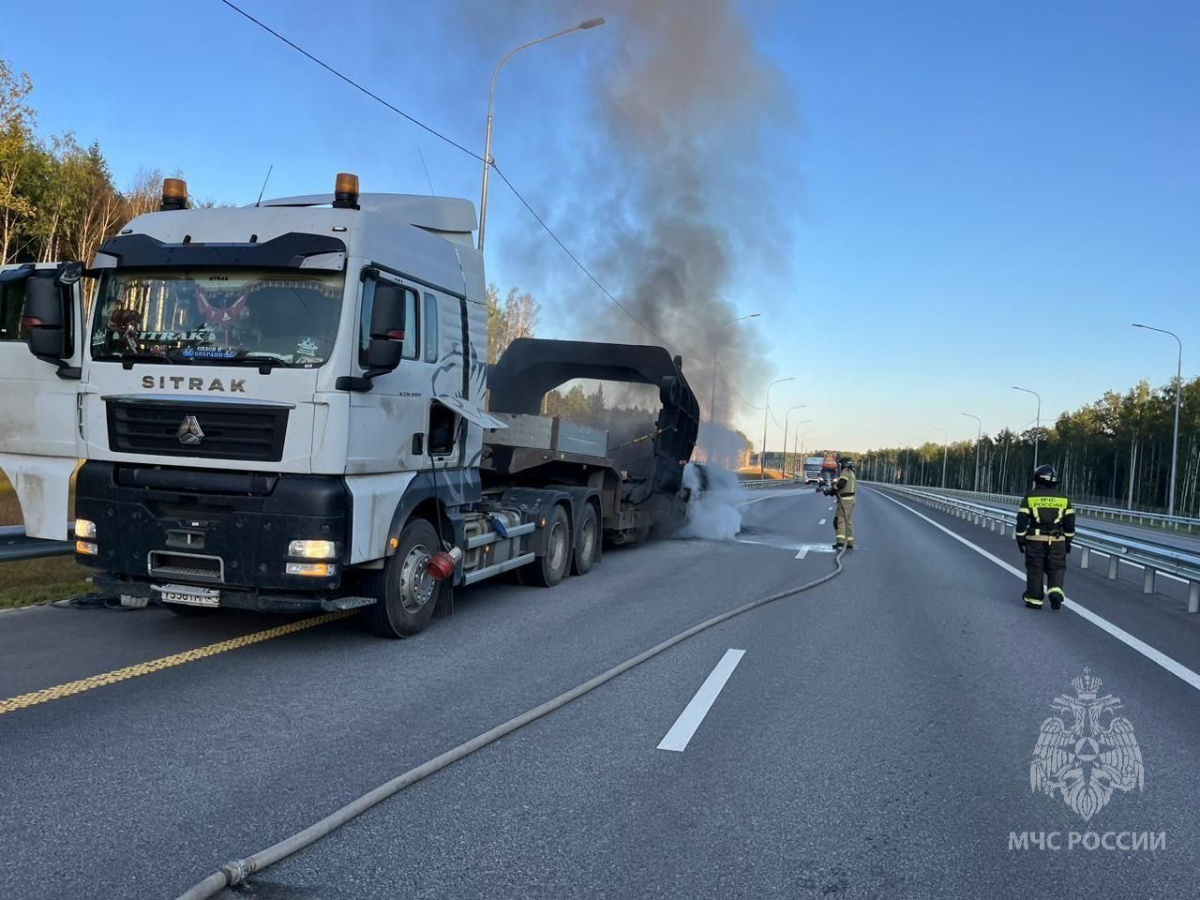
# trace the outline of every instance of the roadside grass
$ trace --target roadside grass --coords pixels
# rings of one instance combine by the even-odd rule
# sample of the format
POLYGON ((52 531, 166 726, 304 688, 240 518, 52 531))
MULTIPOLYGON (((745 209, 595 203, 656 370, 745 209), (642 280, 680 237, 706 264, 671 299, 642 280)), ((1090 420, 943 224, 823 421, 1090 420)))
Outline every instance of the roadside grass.
MULTIPOLYGON (((0 563, 0 609, 45 603, 91 592, 93 587, 86 579, 91 576, 91 571, 75 562, 72 556, 12 561, 0 563)), ((23 522, 19 504, 10 483, 0 473, 0 525, 17 525, 23 522)))

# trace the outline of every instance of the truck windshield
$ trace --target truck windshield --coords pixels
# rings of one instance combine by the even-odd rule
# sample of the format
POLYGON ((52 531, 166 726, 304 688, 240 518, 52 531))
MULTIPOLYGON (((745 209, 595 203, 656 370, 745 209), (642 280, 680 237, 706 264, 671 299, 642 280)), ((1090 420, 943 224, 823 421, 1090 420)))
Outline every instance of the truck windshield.
POLYGON ((259 364, 268 358, 288 367, 310 368, 322 365, 333 351, 342 303, 344 274, 214 268, 198 270, 107 272, 102 278, 96 298, 97 311, 92 324, 91 343, 93 359, 152 361, 167 364, 219 363, 224 364, 259 364))

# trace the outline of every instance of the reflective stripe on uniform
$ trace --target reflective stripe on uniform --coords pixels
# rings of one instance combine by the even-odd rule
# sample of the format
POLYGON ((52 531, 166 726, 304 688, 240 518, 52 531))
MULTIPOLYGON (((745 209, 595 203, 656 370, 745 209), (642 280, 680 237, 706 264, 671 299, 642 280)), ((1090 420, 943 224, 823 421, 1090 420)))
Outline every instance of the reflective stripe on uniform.
POLYGON ((1031 598, 1027 596, 1023 598, 1025 603, 1035 606, 1040 607, 1044 605, 1044 600, 1037 598, 1031 598))

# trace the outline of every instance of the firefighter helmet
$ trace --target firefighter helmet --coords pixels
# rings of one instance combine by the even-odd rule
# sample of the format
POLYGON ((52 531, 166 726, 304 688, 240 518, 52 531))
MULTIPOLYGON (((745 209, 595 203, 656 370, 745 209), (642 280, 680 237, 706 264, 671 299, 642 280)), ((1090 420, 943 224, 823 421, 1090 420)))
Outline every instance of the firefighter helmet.
POLYGON ((1041 487, 1056 487, 1059 483, 1059 478, 1057 473, 1053 466, 1047 464, 1039 466, 1034 473, 1034 484, 1041 487))

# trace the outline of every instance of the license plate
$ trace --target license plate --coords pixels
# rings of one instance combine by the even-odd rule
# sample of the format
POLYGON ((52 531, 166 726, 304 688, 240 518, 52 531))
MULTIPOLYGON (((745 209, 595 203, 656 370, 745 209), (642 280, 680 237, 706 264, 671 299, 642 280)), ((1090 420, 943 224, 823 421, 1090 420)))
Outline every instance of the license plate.
POLYGON ((220 591, 213 589, 197 587, 176 585, 154 585, 152 589, 156 597, 162 602, 204 607, 220 607, 220 591))

